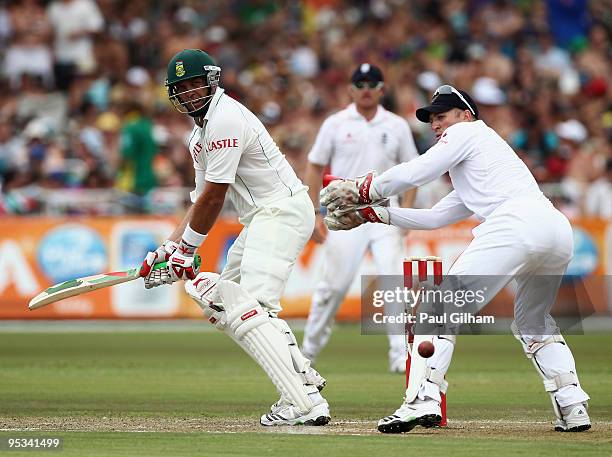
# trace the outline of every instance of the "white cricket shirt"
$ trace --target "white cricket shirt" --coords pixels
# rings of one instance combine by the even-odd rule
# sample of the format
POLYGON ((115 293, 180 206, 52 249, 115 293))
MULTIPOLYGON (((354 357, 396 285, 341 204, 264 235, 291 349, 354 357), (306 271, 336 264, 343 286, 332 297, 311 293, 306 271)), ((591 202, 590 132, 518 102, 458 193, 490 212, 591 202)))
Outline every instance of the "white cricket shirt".
POLYGON ((484 221, 497 207, 509 200, 516 198, 545 199, 529 169, 506 142, 492 129, 480 120, 472 122, 461 122, 448 127, 435 145, 422 155, 412 161, 395 166, 373 180, 374 189, 383 196, 389 196, 432 181, 448 171, 455 190, 430 210, 420 210, 392 209, 392 223, 405 227, 418 228, 420 216, 428 216, 428 212, 435 210, 449 223, 467 217, 473 213, 484 221), (401 223, 402 215, 406 216, 405 223, 401 223))
POLYGON ((410 161, 418 155, 411 132, 407 123, 404 119, 390 112, 379 106, 373 119, 369 121, 358 112, 354 104, 350 104, 347 108, 332 115, 325 120, 320 129, 313 146, 308 156, 308 160, 313 163, 324 166, 330 165, 330 173, 336 176, 350 178, 363 175, 369 171, 376 170, 379 174, 399 163, 410 161))
POLYGON ((226 94, 222 88, 218 87, 210 103, 203 128, 195 125, 189 139, 189 148, 196 173, 196 189, 190 194, 193 203, 203 191, 206 181, 216 183, 229 183, 228 195, 237 211, 241 217, 253 210, 294 194, 306 188, 297 176, 261 122, 253 113, 240 103, 226 94))

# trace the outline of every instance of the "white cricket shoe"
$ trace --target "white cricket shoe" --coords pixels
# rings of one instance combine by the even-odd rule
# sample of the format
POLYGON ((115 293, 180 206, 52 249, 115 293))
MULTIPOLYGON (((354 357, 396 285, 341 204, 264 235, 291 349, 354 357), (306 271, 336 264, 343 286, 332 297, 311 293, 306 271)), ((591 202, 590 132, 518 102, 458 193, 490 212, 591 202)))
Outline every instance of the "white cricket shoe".
MULTIPOLYGON (((308 384, 316 386, 317 390, 320 392, 325 388, 326 384, 326 379, 321 376, 314 368, 310 367, 308 371, 305 375, 306 380, 308 384)), ((282 394, 280 399, 270 407, 270 414, 275 414, 286 407, 291 404, 282 394)))
POLYGON ((404 403, 397 409, 393 415, 387 416, 379 420, 378 425, 378 430, 383 433, 401 433, 408 432, 418 425, 427 428, 439 426, 442 419, 439 401, 431 400, 422 401, 418 399, 412 403, 404 403))
POLYGON ((282 405, 278 403, 273 405, 274 411, 261 416, 260 421, 261 425, 268 426, 296 425, 317 426, 325 426, 331 419, 328 402, 321 397, 321 402, 313 406, 311 410, 304 415, 296 407, 291 404, 286 404, 282 405))
POLYGON ((555 431, 564 432, 580 432, 589 430, 591 427, 590 419, 587 412, 587 404, 580 403, 561 408, 561 412, 563 416, 563 420, 557 419, 555 425, 555 431))

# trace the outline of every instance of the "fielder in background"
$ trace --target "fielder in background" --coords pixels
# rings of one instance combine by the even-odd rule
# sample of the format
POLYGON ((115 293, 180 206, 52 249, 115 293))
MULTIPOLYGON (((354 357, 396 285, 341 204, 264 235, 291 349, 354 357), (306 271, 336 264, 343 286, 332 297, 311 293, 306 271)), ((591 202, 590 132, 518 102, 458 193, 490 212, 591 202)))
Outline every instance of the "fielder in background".
MULTIPOLYGON (((543 380, 545 390, 550 394, 556 418, 555 431, 585 431, 591 427, 586 401, 590 399, 579 383, 573 355, 550 314, 564 273, 573 253, 573 238, 571 224, 542 193, 527 167, 501 137, 478 118, 478 108, 469 95, 446 84, 435 90, 431 105, 416 110, 418 119, 431 125, 438 142, 417 159, 394 167, 376 178, 371 174, 353 181, 333 181, 322 193, 321 201, 332 214, 325 220, 333 230, 351 229, 367 220, 409 229, 429 230, 448 225, 475 214, 482 222, 473 232, 474 238, 447 273, 456 278, 488 278, 488 300, 514 279, 518 285, 515 299, 513 332, 543 380), (433 180, 448 171, 455 189, 430 209, 386 208, 374 205, 339 216, 338 208, 371 203, 433 180)), ((434 426, 441 422, 440 392, 447 390, 445 375, 451 361, 455 339, 454 335, 441 335, 433 338, 435 352, 418 373, 411 371, 404 403, 395 413, 380 420, 377 428, 384 433, 407 432, 417 425, 434 426)), ((412 357, 419 357, 413 348, 412 357)))
MULTIPOLYGON (((140 270, 147 288, 186 279, 186 291, 203 309, 210 322, 227 334, 263 368, 282 396, 260 420, 262 425, 325 425, 330 419, 328 403, 319 393, 326 381, 310 366, 310 361, 301 354, 294 335, 286 322, 276 316, 281 310, 280 301, 286 282, 299 254, 311 235, 314 225, 314 210, 306 188, 298 178, 263 125, 251 111, 225 93, 219 84, 221 70, 207 53, 201 50, 188 49, 177 53, 168 64, 166 85, 170 100, 177 110, 192 117, 196 123, 189 139, 189 148, 195 170, 195 189, 191 194, 192 205, 181 223, 157 251, 148 253, 140 270), (198 273, 193 265, 196 249, 203 243, 221 211, 226 195, 230 198, 244 227, 228 252, 227 263, 220 276, 214 273, 198 273), (152 265, 163 260, 168 260, 169 270, 152 270, 152 265)), ((245 395, 248 395, 248 380, 245 380, 245 395)))
MULTIPOLYGON (((306 326, 302 348, 305 355, 313 361, 329 341, 335 316, 340 306, 368 248, 371 252, 379 275, 401 275, 402 255, 403 250, 401 229, 377 224, 364 226, 350 232, 328 232, 319 211, 319 197, 324 169, 329 165, 331 175, 343 177, 359 176, 373 169, 380 173, 397 164, 411 160, 418 156, 410 129, 405 120, 380 106, 384 83, 383 74, 379 68, 364 62, 353 71, 349 92, 353 102, 346 108, 332 115, 324 121, 309 155, 305 181, 309 188, 309 193, 317 211, 313 241, 323 243, 324 255, 322 278, 316 285, 306 326)), ((406 348, 403 333, 403 325, 396 329, 389 328, 389 364, 391 372, 405 372, 406 348)), ((401 203, 405 206, 412 206, 416 189, 405 194, 401 203)), ((399 200, 395 196, 390 204, 397 206, 399 200)))

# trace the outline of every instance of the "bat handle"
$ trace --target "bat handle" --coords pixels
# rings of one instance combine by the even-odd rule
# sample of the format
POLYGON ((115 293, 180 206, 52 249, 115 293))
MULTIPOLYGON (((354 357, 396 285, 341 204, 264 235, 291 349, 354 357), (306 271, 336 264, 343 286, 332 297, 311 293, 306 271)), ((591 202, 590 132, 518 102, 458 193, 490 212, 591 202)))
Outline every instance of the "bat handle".
MULTIPOLYGON (((167 267, 167 261, 155 263, 152 269, 157 270, 162 269, 167 267)), ((201 256, 197 253, 194 258, 194 266, 195 266, 197 270, 201 265, 201 256)))

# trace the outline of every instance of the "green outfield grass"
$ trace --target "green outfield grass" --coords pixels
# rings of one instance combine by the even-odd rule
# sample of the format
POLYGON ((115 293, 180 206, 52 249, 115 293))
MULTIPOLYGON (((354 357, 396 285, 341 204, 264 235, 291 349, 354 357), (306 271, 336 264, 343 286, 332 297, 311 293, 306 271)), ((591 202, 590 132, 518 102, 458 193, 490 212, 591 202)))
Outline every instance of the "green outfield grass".
MULTIPOLYGON (((339 326, 327 350, 323 353, 317 367, 329 382, 325 391, 335 422, 347 422, 346 431, 330 428, 331 435, 312 435, 303 428, 270 431, 257 426, 258 418, 276 399, 275 391, 258 367, 225 336, 216 332, 126 333, 0 333, 0 428, 18 429, 17 423, 66 439, 61 455, 197 455, 318 455, 369 456, 402 451, 442 451, 456 455, 475 455, 480 452, 494 452, 498 455, 608 455, 612 453, 612 372, 609 350, 612 345, 612 335, 605 334, 567 337, 575 355, 583 385, 592 397, 590 413, 599 425, 586 434, 553 434, 543 422, 553 420, 550 402, 540 380, 518 344, 511 336, 460 336, 449 374, 449 429, 396 436, 369 433, 378 418, 392 413, 403 400, 403 376, 387 374, 386 337, 360 335, 358 326, 339 326), (501 421, 500 433, 465 421, 501 421), (354 420, 365 436, 349 436, 354 420), (527 430, 524 421, 539 422, 536 432, 527 430), (512 422, 524 424, 513 432, 512 422), (53 433, 53 424, 66 424, 53 433), (127 428, 104 425, 127 423, 127 428), (189 425, 181 429, 181 424, 197 424, 196 431, 189 425), (217 424, 206 430, 206 423, 217 424), (134 428, 144 433, 132 433, 134 428)), ((3 431, 0 436, 33 435, 29 432, 3 431)))

